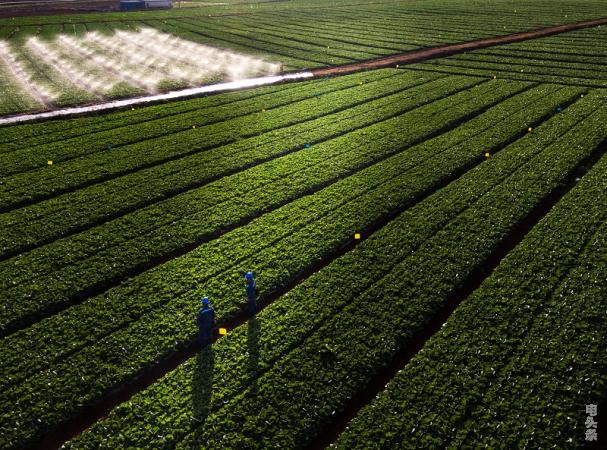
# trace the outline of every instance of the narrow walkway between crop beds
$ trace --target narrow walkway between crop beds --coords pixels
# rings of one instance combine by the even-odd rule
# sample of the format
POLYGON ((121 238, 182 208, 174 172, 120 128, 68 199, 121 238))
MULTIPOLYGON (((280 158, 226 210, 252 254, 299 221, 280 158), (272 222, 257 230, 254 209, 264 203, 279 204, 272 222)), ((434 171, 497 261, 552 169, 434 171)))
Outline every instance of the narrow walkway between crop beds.
MULTIPOLYGON (((161 361, 151 369, 142 373, 128 384, 114 390, 95 405, 85 408, 81 414, 63 425, 60 430, 56 430, 48 435, 40 442, 37 448, 57 448, 64 442, 82 431, 103 417, 117 405, 128 400, 135 394, 143 390, 164 375, 195 355, 200 349, 196 343, 191 343, 189 346, 161 361)), ((361 241, 351 240, 330 254, 317 265, 309 267, 289 284, 274 292, 263 300, 262 308, 268 306, 283 295, 291 290, 314 273, 329 265, 338 258, 352 250, 361 241)), ((369 237, 403 212, 454 181, 476 165, 468 166, 451 174, 441 182, 421 193, 412 204, 399 206, 388 214, 361 231, 365 237, 369 237)), ((249 314, 242 312, 228 322, 217 324, 218 329, 221 326, 231 329, 243 324, 251 318, 249 314)), ((526 134, 524 130, 509 139, 501 145, 493 149, 496 153, 526 134)), ((543 117, 535 126, 547 118, 543 117)))
POLYGON ((460 288, 451 295, 445 305, 432 319, 425 328, 414 334, 411 340, 412 344, 401 349, 395 355, 390 364, 378 371, 366 387, 348 401, 343 410, 333 416, 333 420, 324 426, 308 448, 316 450, 326 448, 336 441, 340 434, 345 430, 352 419, 357 416, 361 409, 372 402, 386 387, 389 382, 397 375, 424 346, 427 341, 444 326, 450 316, 465 299, 473 293, 493 272, 500 263, 525 237, 532 228, 577 184, 578 180, 591 170, 594 165, 607 153, 607 141, 605 141, 587 158, 581 162, 560 187, 553 191, 531 212, 495 250, 483 266, 479 268, 464 282, 460 288))
POLYGON ((194 97, 206 94, 211 94, 289 82, 308 80, 315 78, 348 74, 368 70, 389 67, 399 64, 408 64, 463 53, 468 51, 535 39, 577 30, 585 29, 607 24, 607 18, 572 23, 501 36, 423 49, 349 64, 281 75, 255 78, 169 92, 168 93, 109 102, 86 106, 69 108, 58 110, 0 118, 0 125, 14 124, 61 117, 68 117, 106 111, 116 110, 139 105, 149 105, 167 101, 194 97))

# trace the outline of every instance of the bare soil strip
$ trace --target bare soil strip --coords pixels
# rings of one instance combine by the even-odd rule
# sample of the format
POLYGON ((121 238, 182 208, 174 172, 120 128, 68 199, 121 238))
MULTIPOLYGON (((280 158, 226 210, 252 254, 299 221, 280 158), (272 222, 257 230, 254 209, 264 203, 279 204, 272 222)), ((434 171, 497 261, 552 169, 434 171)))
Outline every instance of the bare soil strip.
POLYGON ((577 22, 507 35, 417 50, 388 56, 355 63, 322 68, 276 76, 271 76, 205 86, 176 91, 167 93, 96 104, 44 112, 20 115, 0 118, 0 126, 56 118, 77 116, 97 112, 111 111, 144 104, 149 105, 169 101, 195 97, 205 95, 288 82, 303 81, 318 78, 344 75, 369 70, 391 67, 402 64, 410 64, 432 59, 444 57, 469 51, 535 39, 577 30, 585 29, 607 24, 607 18, 577 22))

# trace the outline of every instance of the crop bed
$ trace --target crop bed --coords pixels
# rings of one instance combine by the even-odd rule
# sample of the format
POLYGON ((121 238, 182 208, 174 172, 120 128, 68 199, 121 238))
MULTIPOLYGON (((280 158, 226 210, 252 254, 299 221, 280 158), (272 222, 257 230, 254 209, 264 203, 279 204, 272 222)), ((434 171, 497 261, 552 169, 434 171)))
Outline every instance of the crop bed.
MULTIPOLYGON (((607 94, 604 61, 605 30, 599 27, 402 66, 221 94, 108 113, 0 127, 0 448, 116 449, 121 448, 456 448, 501 447, 583 448, 587 404, 606 405, 607 363, 604 358, 607 287, 607 94), (195 316, 201 296, 210 296, 220 326, 229 331, 203 350, 197 345, 195 316), (256 273, 260 309, 254 317, 246 310, 242 270, 256 273)), ((289 69, 347 63, 445 43, 453 43, 601 16, 603 3, 496 1, 494 13, 508 18, 507 24, 475 9, 476 1, 332 5, 309 0, 273 8, 260 4, 253 14, 242 4, 107 16, 25 18, 0 28, 0 39, 21 40, 34 33, 48 39, 73 27, 73 34, 153 27, 200 43, 221 46, 265 58, 279 55, 289 69)), ((30 107, 14 94, 0 100, 12 108, 30 107)), ((80 93, 64 86, 75 102, 80 93)), ((42 66, 38 75, 54 82, 42 66)), ((6 85, 0 60, 0 88, 6 85)))
POLYGON ((416 65, 413 67, 436 73, 494 76, 502 78, 544 82, 593 87, 607 87, 607 67, 604 62, 607 57, 607 31, 604 26, 535 40, 482 50, 477 50, 460 55, 439 59, 416 65))
POLYGON ((397 441, 421 447, 522 445, 534 443, 544 448, 559 447, 563 441, 571 447, 583 445, 584 439, 585 406, 604 393, 607 381, 600 343, 606 339, 605 328, 599 323, 604 312, 607 270, 606 188, 607 158, 603 158, 538 225, 469 299, 453 315, 446 324, 374 402, 362 411, 339 441, 337 448, 355 448, 364 442, 378 442, 378 447, 389 447, 397 441))
MULTIPOLYGON (((415 314, 421 326, 427 319, 416 314, 429 314, 439 285, 445 296, 450 292, 445 284, 455 271, 461 273, 450 281, 457 285, 475 265, 474 253, 481 261, 484 255, 479 252, 483 245, 491 245, 491 239, 479 241, 478 217, 486 218, 482 208, 507 217, 500 223, 511 228, 510 216, 513 212, 493 209, 494 196, 512 194, 507 185, 517 183, 523 187, 525 176, 538 176, 524 167, 535 167, 535 159, 545 159, 562 147, 556 144, 543 150, 546 142, 541 140, 534 145, 521 141, 504 148, 490 164, 480 166, 392 221, 346 256, 336 260, 260 313, 247 327, 242 327, 207 351, 115 411, 114 415, 74 441, 74 447, 120 446, 133 434, 146 446, 161 447, 181 440, 185 423, 193 429, 185 440, 197 439, 204 447, 232 446, 246 441, 261 446, 291 447, 312 438, 322 423, 356 388, 354 374, 360 374, 363 380, 382 364, 372 364, 370 358, 382 349, 389 354, 394 351, 394 338, 390 338, 389 330, 398 335, 404 329, 415 329, 414 324, 396 320, 402 315, 415 314), (445 257, 447 243, 459 247, 462 260, 458 267, 453 260, 452 272, 425 270, 445 257), (419 304, 420 311, 397 301, 400 296, 408 299, 428 297, 429 305, 419 304), (202 390, 210 378, 220 387, 192 393, 192 379, 200 379, 202 390), (467 242, 453 241, 452 232, 464 238, 466 231, 481 247, 468 249, 467 242), (195 426, 202 418, 186 416, 193 403, 207 422, 199 431, 195 426), (317 387, 313 390, 296 387, 304 380, 317 387), (372 267, 367 277, 355 277, 367 267, 372 267), (154 417, 158 420, 142 423, 137 417, 154 417), (470 189, 483 179, 483 189, 470 189), (345 283, 339 290, 332 280, 345 283), (213 440, 212 435, 224 437, 222 441, 213 440), (444 250, 431 251, 432 245, 444 250), (279 339, 273 330, 281 330, 279 339), (229 423, 238 424, 233 430, 229 423)), ((486 230, 497 240, 503 236, 495 220, 495 226, 486 230)), ((525 212, 518 208, 515 215, 523 216, 525 212)))

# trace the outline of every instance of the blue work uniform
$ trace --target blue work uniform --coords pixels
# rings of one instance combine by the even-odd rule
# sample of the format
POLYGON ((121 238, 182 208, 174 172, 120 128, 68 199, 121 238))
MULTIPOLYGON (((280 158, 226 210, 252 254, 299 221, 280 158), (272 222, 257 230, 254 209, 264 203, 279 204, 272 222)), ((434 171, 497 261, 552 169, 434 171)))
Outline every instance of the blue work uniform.
POLYGON ((212 333, 213 327, 215 323, 215 311, 211 306, 207 306, 202 308, 198 311, 197 318, 197 322, 199 330, 198 337, 198 341, 202 346, 206 346, 212 342, 212 333))
POLYGON ((254 279, 248 281, 246 287, 247 300, 247 304, 249 312, 253 313, 257 311, 256 296, 256 283, 254 279))

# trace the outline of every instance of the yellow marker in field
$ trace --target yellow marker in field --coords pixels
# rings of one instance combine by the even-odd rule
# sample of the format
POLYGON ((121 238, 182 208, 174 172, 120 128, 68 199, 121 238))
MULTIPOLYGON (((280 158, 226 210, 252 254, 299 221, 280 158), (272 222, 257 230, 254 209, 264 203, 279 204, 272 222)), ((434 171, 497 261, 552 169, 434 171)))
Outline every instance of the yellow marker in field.
POLYGON ((533 130, 530 126, 528 129, 528 132, 532 132, 533 130))
POLYGON ((361 234, 359 233, 355 233, 354 238, 356 240, 360 240, 361 238, 361 234))
POLYGON ((194 125, 191 127, 194 129, 197 127, 194 125))
POLYGON ((266 112, 266 109, 263 109, 260 111, 265 112, 266 112))
POLYGON ((227 329, 225 328, 219 328, 219 333, 222 337, 223 336, 227 335, 227 329))
POLYGON ((53 165, 53 161, 52 160, 48 160, 47 163, 49 166, 53 165))
POLYGON ((485 156, 487 159, 491 157, 491 156, 490 152, 485 152, 485 156))
POLYGON ((493 78, 494 79, 498 78, 494 75, 493 78))

